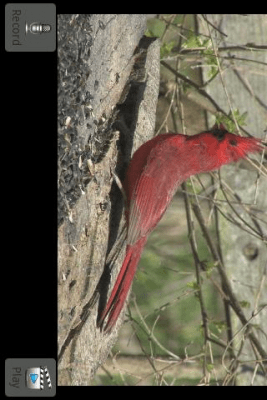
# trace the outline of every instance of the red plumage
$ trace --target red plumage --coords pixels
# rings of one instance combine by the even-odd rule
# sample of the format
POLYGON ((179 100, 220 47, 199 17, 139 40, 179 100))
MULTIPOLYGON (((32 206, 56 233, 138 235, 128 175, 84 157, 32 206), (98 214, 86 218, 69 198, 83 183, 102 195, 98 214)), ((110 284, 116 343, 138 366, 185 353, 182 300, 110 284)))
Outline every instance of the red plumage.
POLYGON ((108 318, 104 330, 109 332, 116 322, 126 300, 141 254, 149 233, 154 229, 162 217, 179 185, 191 176, 203 172, 207 172, 218 169, 223 165, 244 158, 249 153, 257 152, 261 150, 260 140, 255 138, 246 138, 240 137, 226 131, 222 123, 219 128, 216 124, 209 132, 203 132, 193 136, 169 133, 159 135, 145 143, 135 152, 127 171, 125 180, 123 184, 127 199, 126 217, 128 230, 127 237, 126 255, 122 266, 108 302, 98 321, 100 327, 108 314, 108 318))

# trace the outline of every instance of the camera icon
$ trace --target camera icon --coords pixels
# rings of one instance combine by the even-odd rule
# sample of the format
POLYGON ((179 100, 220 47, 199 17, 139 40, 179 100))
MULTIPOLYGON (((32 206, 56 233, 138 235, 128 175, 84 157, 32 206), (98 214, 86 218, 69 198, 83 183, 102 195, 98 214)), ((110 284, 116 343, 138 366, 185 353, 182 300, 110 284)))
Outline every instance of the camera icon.
POLYGON ((26 34, 29 32, 33 34, 38 34, 47 33, 51 31, 51 25, 47 24, 43 24, 39 22, 34 22, 30 24, 29 25, 26 21, 26 25, 25 28, 26 34))

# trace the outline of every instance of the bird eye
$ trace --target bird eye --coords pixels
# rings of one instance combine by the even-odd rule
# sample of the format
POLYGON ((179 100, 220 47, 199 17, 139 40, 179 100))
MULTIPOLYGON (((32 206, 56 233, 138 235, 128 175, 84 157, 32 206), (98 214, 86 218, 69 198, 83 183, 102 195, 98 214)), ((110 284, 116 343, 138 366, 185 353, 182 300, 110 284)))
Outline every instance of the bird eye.
POLYGON ((229 141, 230 145, 235 146, 237 146, 237 141, 233 139, 229 141))

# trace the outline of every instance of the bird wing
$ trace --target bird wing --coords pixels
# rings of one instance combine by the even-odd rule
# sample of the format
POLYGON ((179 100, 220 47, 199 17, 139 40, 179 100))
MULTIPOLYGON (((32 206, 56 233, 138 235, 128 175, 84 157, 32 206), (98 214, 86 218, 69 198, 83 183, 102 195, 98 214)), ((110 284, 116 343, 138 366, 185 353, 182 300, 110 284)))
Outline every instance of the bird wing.
POLYGON ((169 143, 160 143, 152 149, 148 158, 147 162, 135 184, 132 196, 130 200, 128 213, 129 213, 128 237, 127 238, 128 244, 132 245, 137 242, 140 238, 148 235, 155 227, 163 215, 171 200, 178 186, 183 181, 179 179, 179 161, 177 164, 177 146, 174 146, 169 143))

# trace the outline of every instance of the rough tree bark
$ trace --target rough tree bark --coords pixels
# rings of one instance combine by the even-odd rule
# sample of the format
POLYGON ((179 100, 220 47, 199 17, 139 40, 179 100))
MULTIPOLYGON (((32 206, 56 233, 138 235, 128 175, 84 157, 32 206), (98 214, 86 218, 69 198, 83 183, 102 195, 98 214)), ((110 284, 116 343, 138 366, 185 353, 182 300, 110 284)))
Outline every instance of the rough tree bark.
POLYGON ((59 17, 58 26, 60 39, 58 48, 59 62, 60 107, 59 112, 59 195, 58 264, 58 345, 59 355, 58 385, 87 385, 99 366, 104 362, 117 338, 119 328, 123 320, 123 312, 114 330, 109 334, 103 334, 96 326, 99 303, 103 305, 110 289, 113 285, 124 256, 125 245, 123 239, 119 244, 119 250, 113 262, 105 267, 107 258, 116 243, 117 238, 123 234, 124 217, 122 196, 113 178, 113 171, 122 179, 123 173, 133 151, 154 135, 155 115, 159 82, 159 41, 142 37, 145 31, 147 15, 75 15, 59 17), (126 128, 124 135, 114 131, 114 122, 118 118, 126 128), (71 80, 71 73, 80 61, 80 70, 76 73, 77 78, 71 80), (76 40, 82 34, 82 42, 76 40), (75 85, 78 80, 79 91, 75 85))

